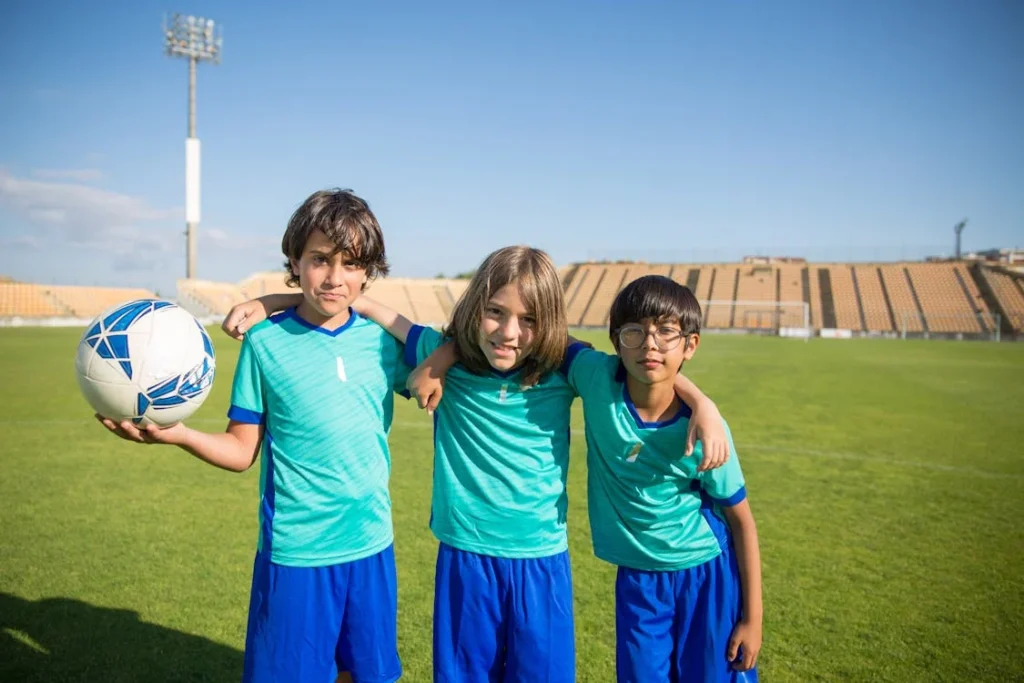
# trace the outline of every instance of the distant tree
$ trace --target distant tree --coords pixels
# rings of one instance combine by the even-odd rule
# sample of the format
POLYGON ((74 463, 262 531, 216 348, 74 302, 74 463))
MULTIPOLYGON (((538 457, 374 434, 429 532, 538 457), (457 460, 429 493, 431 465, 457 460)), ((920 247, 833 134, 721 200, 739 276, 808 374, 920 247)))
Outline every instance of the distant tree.
POLYGON ((472 270, 456 274, 453 279, 471 279, 475 274, 476 270, 474 269, 472 270))

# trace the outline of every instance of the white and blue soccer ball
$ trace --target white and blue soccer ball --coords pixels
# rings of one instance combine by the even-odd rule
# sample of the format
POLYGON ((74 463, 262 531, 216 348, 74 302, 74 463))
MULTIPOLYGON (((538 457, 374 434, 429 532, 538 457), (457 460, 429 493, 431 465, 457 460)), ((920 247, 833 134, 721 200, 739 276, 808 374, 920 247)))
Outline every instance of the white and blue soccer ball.
POLYGON ((117 421, 130 420, 139 425, 153 424, 166 427, 186 419, 198 409, 211 390, 215 373, 215 354, 209 335, 196 318, 172 302, 156 299, 141 299, 117 305, 103 312, 89 325, 79 343, 76 360, 76 375, 83 395, 96 412, 117 421))

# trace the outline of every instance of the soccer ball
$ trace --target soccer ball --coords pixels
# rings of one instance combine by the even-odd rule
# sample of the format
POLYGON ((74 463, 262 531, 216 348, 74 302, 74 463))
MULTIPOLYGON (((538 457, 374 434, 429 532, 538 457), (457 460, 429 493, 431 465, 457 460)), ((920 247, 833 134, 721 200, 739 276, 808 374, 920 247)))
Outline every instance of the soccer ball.
POLYGON ((76 359, 76 374, 82 394, 96 412, 117 422, 128 419, 138 425, 170 426, 187 418, 197 410, 210 392, 215 375, 215 355, 210 337, 196 318, 172 302, 155 299, 140 299, 118 305, 103 312, 90 324, 79 343, 76 359))

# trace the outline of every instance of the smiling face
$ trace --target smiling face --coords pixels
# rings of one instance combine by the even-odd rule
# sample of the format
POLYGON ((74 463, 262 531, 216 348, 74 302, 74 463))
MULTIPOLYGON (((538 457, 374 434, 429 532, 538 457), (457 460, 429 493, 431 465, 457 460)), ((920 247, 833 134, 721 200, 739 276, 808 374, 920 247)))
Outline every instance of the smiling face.
POLYGON ((479 346, 491 367, 502 372, 506 372, 519 366, 530 354, 535 338, 536 315, 528 310, 522 300, 518 287, 514 284, 508 284, 496 291, 490 298, 484 308, 479 331, 479 346))
POLYGON ((664 382, 672 383, 685 361, 689 360, 695 352, 699 341, 699 334, 684 335, 678 321, 657 321, 646 319, 636 323, 631 323, 620 328, 616 342, 616 349, 627 372, 633 379, 643 384, 652 385, 664 382))
POLYGON ((299 259, 290 259, 292 271, 298 278, 305 299, 298 309, 299 316, 311 323, 319 326, 332 327, 339 326, 348 320, 350 305, 360 294, 367 279, 366 269, 345 252, 338 251, 338 247, 321 230, 314 230, 310 235, 299 259))

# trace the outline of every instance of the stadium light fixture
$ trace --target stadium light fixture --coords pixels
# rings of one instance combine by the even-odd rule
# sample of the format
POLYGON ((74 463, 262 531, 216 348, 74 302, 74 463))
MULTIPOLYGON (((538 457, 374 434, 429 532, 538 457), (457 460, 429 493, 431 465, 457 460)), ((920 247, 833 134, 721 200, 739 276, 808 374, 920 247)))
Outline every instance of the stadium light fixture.
POLYGON ((222 43, 220 28, 212 19, 179 14, 174 14, 164 20, 163 27, 165 54, 170 57, 182 57, 188 59, 189 67, 188 111, 188 132, 186 142, 186 278, 195 278, 196 245, 196 232, 200 219, 200 146, 195 130, 195 99, 196 67, 200 60, 220 64, 222 43))
POLYGON ((966 218, 954 226, 954 230, 956 238, 955 241, 955 260, 961 260, 961 234, 966 226, 967 222, 966 218))

